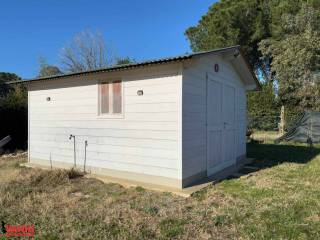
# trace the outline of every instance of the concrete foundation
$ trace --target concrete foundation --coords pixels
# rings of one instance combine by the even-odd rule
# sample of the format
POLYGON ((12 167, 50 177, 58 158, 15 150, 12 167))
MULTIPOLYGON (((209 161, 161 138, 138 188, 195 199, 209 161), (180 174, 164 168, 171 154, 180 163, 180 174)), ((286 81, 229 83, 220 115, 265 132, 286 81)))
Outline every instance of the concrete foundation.
MULTIPOLYGON (((137 182, 146 183, 174 188, 182 189, 182 180, 151 175, 122 171, 115 170, 103 168, 94 167, 90 166, 86 166, 86 172, 92 175, 103 176, 107 176, 112 178, 123 179, 137 182)), ((42 166, 51 168, 51 164, 50 161, 38 159, 31 159, 30 165, 38 166, 42 166)), ((69 169, 75 166, 69 163, 59 162, 55 161, 51 163, 53 168, 58 168, 69 169)), ((77 165, 76 169, 83 171, 83 166, 77 165)))
MULTIPOLYGON (((241 169, 244 165, 252 162, 252 159, 248 159, 244 156, 240 156, 237 160, 236 164, 226 168, 219 172, 208 177, 206 170, 183 180, 179 180, 156 176, 114 170, 91 167, 86 167, 86 171, 88 174, 84 176, 91 178, 95 178, 107 183, 117 183, 126 187, 131 187, 140 186, 147 189, 165 192, 171 192, 180 196, 187 197, 205 187, 216 183, 230 176, 241 169)), ((25 164, 23 166, 46 169, 69 169, 73 167, 73 164, 69 164, 60 162, 53 162, 51 166, 50 161, 36 159, 32 159, 30 163, 25 164)), ((83 167, 78 165, 77 169, 83 172, 83 167)))
POLYGON ((235 164, 224 169, 210 176, 207 176, 207 171, 203 171, 182 180, 182 187, 185 188, 192 186, 201 184, 202 182, 211 181, 219 181, 226 178, 236 172, 240 169, 246 164, 250 163, 252 161, 249 159, 247 159, 245 155, 241 155, 243 156, 238 157, 235 164))

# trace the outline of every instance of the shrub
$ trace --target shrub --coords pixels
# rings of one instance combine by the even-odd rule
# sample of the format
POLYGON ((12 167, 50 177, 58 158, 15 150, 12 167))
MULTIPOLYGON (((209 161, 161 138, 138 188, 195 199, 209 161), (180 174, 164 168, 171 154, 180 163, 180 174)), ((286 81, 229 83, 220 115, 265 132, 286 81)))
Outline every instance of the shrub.
POLYGON ((10 135, 12 139, 4 148, 11 151, 18 149, 26 149, 27 145, 28 127, 27 95, 27 91, 25 86, 21 84, 17 85, 9 85, 5 83, 8 81, 17 80, 21 79, 17 75, 13 74, 5 73, 0 73, 0 134, 0 139, 9 135, 10 135))

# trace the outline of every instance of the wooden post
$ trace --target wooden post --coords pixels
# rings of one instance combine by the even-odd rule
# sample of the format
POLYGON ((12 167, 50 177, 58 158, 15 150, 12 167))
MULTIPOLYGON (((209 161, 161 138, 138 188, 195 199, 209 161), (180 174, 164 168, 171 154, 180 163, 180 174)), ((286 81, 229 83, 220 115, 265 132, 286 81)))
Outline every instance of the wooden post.
POLYGON ((279 135, 283 136, 281 135, 283 135, 285 131, 284 132, 285 126, 285 108, 282 104, 281 109, 280 117, 279 130, 279 135))

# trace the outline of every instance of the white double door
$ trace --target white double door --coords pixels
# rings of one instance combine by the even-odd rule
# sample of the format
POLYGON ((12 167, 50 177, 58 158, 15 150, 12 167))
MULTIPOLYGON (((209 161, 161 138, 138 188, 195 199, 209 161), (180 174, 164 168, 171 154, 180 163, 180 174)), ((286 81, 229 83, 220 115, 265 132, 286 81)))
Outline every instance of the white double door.
POLYGON ((207 176, 211 175, 229 166, 233 165, 236 161, 236 118, 236 87, 230 84, 214 80, 209 78, 207 84, 207 176))

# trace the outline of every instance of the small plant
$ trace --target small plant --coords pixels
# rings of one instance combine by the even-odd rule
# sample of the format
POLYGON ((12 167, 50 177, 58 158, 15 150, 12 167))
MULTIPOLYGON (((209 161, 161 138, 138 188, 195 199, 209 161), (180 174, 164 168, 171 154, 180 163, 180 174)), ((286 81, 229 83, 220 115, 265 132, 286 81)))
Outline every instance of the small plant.
POLYGON ((138 186, 134 189, 138 192, 145 192, 145 189, 142 187, 140 186, 138 186))
POLYGON ((167 238, 173 238, 177 236, 183 232, 184 225, 186 224, 186 220, 180 219, 170 218, 166 218, 168 219, 165 219, 160 222, 160 229, 162 234, 167 238))
POLYGON ((230 219, 228 215, 218 215, 214 217, 213 218, 213 222, 215 226, 219 226, 224 225, 229 223, 230 219))
POLYGON ((76 168, 71 168, 71 169, 67 171, 67 174, 69 179, 73 179, 81 177, 85 176, 84 175, 84 173, 79 171, 80 170, 74 169, 76 168))
POLYGON ((192 197, 198 199, 196 200, 201 201, 205 199, 207 195, 207 188, 203 189, 192 194, 192 197))
POLYGON ((159 211, 159 208, 155 206, 151 206, 153 207, 148 207, 146 208, 146 212, 153 216, 157 215, 159 211))

